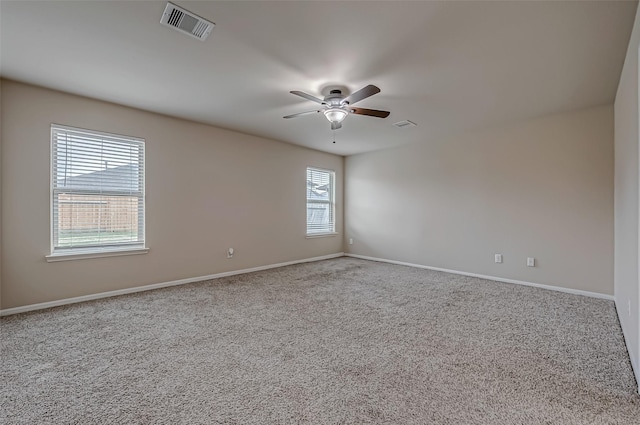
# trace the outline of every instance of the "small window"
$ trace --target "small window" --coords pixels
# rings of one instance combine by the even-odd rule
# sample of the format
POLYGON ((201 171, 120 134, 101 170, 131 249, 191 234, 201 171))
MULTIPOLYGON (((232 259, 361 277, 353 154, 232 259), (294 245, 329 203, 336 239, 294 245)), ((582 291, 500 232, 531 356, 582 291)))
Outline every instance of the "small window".
POLYGON ((334 198, 335 172, 309 167, 307 170, 307 235, 311 236, 335 233, 335 203, 334 198))
POLYGON ((130 137, 60 126, 51 125, 52 153, 51 197, 52 237, 52 255, 69 255, 144 248, 144 222, 145 218, 144 199, 144 140, 130 137))

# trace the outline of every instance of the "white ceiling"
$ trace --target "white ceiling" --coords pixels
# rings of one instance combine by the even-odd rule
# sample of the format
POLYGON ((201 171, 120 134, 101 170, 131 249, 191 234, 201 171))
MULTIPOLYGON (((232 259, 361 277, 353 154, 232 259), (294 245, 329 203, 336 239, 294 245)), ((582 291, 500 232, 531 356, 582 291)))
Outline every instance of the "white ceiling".
POLYGON ((427 143, 434 138, 511 121, 613 102, 634 18, 637 2, 592 2, 272 2, 262 1, 194 2, 175 0, 177 4, 217 24, 211 35, 204 43, 159 24, 166 2, 147 1, 15 2, 3 0, 0 4, 1 21, 0 72, 3 77, 293 143, 328 152, 346 155, 410 143, 427 143), (387 119, 349 115, 342 129, 335 133, 337 144, 331 143, 332 135, 328 121, 320 113, 284 121, 281 116, 314 109, 316 104, 287 93, 296 89, 319 97, 328 85, 344 85, 353 92, 368 84, 378 85, 382 92, 361 102, 356 106, 392 111, 387 119), (397 129, 391 123, 407 119, 417 122, 418 127, 397 129))

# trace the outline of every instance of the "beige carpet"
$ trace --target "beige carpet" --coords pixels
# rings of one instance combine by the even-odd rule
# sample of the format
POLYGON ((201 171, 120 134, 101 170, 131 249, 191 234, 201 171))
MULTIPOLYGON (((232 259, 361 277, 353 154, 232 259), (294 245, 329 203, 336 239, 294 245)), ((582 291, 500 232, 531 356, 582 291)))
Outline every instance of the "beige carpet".
POLYGON ((1 320, 0 423, 5 424, 461 424, 640 424, 640 401, 612 301, 607 301, 443 273, 348 258, 340 258, 7 317, 1 320))

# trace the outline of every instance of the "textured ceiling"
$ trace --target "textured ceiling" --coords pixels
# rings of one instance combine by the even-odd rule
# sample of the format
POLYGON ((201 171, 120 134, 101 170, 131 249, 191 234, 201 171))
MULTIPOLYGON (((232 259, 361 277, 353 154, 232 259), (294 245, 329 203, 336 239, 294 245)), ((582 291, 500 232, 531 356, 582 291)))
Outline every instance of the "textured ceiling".
POLYGON ((271 2, 263 1, 195 2, 179 1, 175 3, 217 24, 210 37, 203 43, 159 24, 166 2, 144 1, 97 1, 67 2, 1 1, 0 73, 3 77, 293 143, 325 151, 346 155, 410 143, 423 143, 460 132, 527 118, 613 102, 635 13, 637 2, 271 2), (320 113, 284 121, 281 116, 314 109, 316 104, 287 93, 297 89, 318 96, 330 85, 340 85, 354 91, 368 84, 378 85, 383 92, 363 101, 356 106, 392 111, 386 119, 350 115, 335 134, 337 143, 333 144, 329 123, 320 113), (417 127, 397 129, 391 123, 407 119, 418 123, 417 127))

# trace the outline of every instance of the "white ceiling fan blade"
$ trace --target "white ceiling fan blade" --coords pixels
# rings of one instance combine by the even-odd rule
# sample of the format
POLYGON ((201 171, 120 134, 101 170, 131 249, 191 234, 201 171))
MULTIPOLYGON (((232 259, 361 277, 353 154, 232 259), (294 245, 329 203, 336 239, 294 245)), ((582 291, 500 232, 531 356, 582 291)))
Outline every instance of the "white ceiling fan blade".
POLYGON ((286 119, 287 119, 296 117, 301 116, 313 114, 321 112, 319 111, 321 110, 317 110, 313 111, 309 111, 293 114, 282 117, 286 119))
POLYGON ((315 97, 306 93, 299 91, 290 91, 290 93, 304 98, 320 104, 325 104, 324 100, 315 97))
POLYGON ((356 103, 364 99, 380 92, 379 88, 373 85, 369 85, 351 94, 343 101, 351 105, 356 103))

